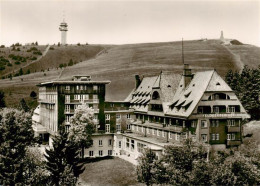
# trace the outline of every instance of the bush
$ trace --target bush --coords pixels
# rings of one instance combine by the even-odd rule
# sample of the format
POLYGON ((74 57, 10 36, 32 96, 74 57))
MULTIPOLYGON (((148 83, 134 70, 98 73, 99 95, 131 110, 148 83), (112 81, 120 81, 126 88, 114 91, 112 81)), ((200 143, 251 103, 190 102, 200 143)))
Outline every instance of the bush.
POLYGON ((22 64, 18 61, 16 61, 15 64, 17 65, 22 64))
POLYGON ((30 94, 30 97, 34 98, 38 97, 37 96, 36 92, 32 91, 30 94))

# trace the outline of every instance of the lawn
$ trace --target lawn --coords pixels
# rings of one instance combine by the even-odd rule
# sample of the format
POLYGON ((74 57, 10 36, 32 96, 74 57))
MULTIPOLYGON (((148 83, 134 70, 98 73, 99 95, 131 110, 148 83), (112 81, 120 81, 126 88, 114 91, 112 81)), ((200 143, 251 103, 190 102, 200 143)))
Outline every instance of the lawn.
POLYGON ((135 170, 135 166, 128 162, 119 158, 115 157, 114 159, 109 159, 98 161, 99 162, 87 163, 85 166, 86 168, 84 172, 80 175, 80 179, 81 185, 90 185, 97 186, 102 185, 109 186, 130 185, 144 185, 137 182, 137 178, 135 170))

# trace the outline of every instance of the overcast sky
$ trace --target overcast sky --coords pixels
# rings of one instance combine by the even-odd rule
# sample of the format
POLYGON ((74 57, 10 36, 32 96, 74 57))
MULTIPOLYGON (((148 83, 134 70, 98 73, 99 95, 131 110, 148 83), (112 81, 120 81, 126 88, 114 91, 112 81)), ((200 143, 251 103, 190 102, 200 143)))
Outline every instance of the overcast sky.
POLYGON ((121 44, 132 43, 155 42, 174 41, 181 40, 182 36, 186 40, 205 38, 211 39, 220 37, 221 30, 224 30, 224 37, 237 39, 241 42, 260 46, 260 1, 233 1, 172 1, 99 1, 91 1, 75 0, 71 1, 53 0, 30 1, 20 0, 0 0, 0 44, 9 45, 16 42, 25 43, 38 41, 39 44, 48 44, 58 43, 60 39, 59 23, 63 20, 63 12, 65 12, 65 19, 68 24, 67 40, 69 44, 81 43, 100 44, 121 44))

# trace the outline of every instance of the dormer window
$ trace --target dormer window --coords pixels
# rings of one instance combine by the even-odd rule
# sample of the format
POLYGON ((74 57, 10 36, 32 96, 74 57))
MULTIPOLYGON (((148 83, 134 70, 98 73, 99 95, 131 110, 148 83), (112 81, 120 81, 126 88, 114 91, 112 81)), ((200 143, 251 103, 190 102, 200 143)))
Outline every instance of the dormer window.
POLYGON ((155 100, 160 99, 160 96, 158 92, 156 91, 154 91, 152 95, 152 99, 155 100))
POLYGON ((166 86, 169 88, 171 88, 171 85, 166 86))
POLYGON ((191 91, 185 94, 185 98, 188 98, 191 93, 191 91))
POLYGON ((219 81, 218 83, 217 81, 216 85, 220 85, 219 81))

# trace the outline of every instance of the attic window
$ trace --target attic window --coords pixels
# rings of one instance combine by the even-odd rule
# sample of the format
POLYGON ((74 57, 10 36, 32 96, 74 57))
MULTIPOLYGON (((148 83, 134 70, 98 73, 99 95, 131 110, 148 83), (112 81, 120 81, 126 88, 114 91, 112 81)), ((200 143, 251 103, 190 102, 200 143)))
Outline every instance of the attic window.
POLYGON ((196 84, 193 84, 193 88, 195 85, 196 84))
POLYGON ((216 85, 220 85, 219 81, 218 83, 217 81, 216 85))
POLYGON ((170 85, 166 86, 169 88, 172 86, 170 85))
POLYGON ((191 91, 189 92, 186 94, 185 93, 185 98, 189 97, 189 96, 191 93, 191 91))
POLYGON ((182 85, 179 86, 182 87, 182 85))
POLYGON ((150 88, 150 86, 147 87, 150 88))
POLYGON ((141 87, 142 89, 142 86, 141 87))

